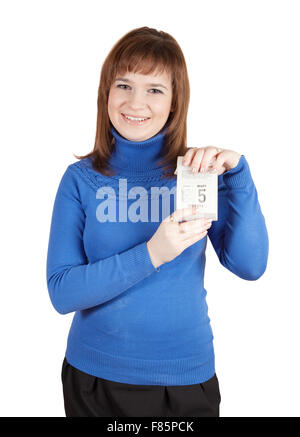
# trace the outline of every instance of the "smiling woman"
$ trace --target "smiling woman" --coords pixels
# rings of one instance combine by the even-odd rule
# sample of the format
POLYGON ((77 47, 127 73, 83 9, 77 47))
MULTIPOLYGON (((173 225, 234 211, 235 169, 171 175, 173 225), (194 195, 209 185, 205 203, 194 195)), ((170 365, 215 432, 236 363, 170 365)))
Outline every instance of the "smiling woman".
POLYGON ((61 314, 75 312, 69 333, 62 374, 66 416, 141 416, 202 417, 219 415, 220 393, 215 368, 213 339, 204 286, 205 254, 208 236, 222 265, 239 277, 248 280, 258 279, 265 271, 268 252, 268 236, 247 160, 211 146, 198 153, 192 149, 185 158, 198 169, 202 156, 207 163, 217 155, 215 162, 227 167, 224 176, 218 180, 218 221, 197 220, 185 221, 186 217, 197 212, 191 207, 177 210, 173 194, 177 191, 175 171, 178 157, 186 153, 186 127, 189 98, 189 84, 184 57, 176 39, 164 32, 144 27, 129 32, 112 49, 103 65, 98 95, 97 129, 94 150, 68 166, 60 182, 53 209, 47 259, 47 285, 54 308, 61 314))
POLYGON ((111 121, 114 126, 123 137, 133 141, 143 141, 152 137, 162 130, 168 120, 171 108, 172 100, 172 85, 170 73, 165 72, 155 75, 145 75, 141 74, 127 73, 126 78, 117 78, 110 88, 108 103, 108 113, 111 121), (153 88, 155 81, 160 82, 155 85, 161 87, 164 91, 153 88), (126 81, 126 85, 121 83, 126 81))

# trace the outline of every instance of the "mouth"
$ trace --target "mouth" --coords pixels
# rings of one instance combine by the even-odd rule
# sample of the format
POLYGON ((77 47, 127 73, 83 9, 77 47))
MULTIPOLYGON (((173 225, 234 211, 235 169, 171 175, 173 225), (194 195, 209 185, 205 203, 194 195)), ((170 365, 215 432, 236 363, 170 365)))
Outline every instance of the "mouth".
POLYGON ((127 115, 126 115, 123 113, 121 113, 123 119, 127 124, 135 126, 143 125, 147 123, 150 118, 151 117, 135 117, 127 115))

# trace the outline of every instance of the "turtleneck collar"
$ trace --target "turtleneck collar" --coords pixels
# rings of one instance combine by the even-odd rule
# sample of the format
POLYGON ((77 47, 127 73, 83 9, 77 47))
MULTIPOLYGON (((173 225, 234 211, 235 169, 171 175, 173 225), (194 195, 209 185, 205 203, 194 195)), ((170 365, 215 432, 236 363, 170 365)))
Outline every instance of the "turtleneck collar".
POLYGON ((161 132, 146 140, 137 142, 126 139, 119 134, 113 126, 111 126, 111 132, 115 140, 114 149, 109 161, 110 165, 121 173, 134 174, 145 172, 160 168, 157 162, 162 158, 165 135, 167 128, 166 126, 161 132))

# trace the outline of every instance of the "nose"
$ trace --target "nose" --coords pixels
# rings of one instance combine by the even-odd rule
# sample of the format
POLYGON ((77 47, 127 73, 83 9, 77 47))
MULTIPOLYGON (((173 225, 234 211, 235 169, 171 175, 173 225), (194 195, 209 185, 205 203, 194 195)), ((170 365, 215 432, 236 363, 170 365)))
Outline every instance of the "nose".
POLYGON ((135 91, 131 93, 129 99, 129 105, 133 111, 143 110, 147 105, 146 102, 146 98, 143 94, 142 92, 137 92, 135 91))

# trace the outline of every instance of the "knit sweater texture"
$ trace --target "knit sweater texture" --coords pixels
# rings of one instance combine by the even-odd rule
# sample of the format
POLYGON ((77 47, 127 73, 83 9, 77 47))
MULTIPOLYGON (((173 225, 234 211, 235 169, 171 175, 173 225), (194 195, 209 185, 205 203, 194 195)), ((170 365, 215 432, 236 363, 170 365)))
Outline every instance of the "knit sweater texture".
POLYGON ((176 179, 161 179, 162 169, 157 163, 163 152, 165 129, 146 141, 136 142, 125 139, 111 126, 115 144, 110 163, 117 173, 109 178, 94 170, 89 157, 68 165, 62 176, 55 197, 49 237, 46 272, 48 292, 54 308, 61 314, 74 313, 66 347, 66 358, 71 365, 90 375, 122 383, 144 385, 189 385, 204 382, 215 374, 215 361, 212 332, 204 288, 205 254, 208 236, 222 266, 241 278, 250 281, 257 280, 266 270, 269 245, 265 220, 260 207, 257 193, 246 158, 242 155, 236 167, 218 176, 218 221, 213 221, 206 237, 185 249, 179 256, 157 268, 153 266, 146 244, 154 234, 163 219, 176 209, 176 179))

